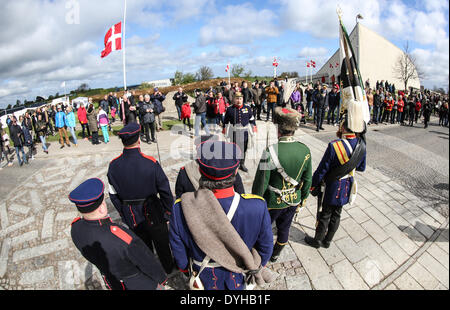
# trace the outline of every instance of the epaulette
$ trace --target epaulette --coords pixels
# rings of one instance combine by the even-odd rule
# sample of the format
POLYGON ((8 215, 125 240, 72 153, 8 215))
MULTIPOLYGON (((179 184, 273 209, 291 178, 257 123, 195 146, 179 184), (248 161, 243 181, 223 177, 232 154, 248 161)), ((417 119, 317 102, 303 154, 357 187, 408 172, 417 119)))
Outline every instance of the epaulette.
POLYGON ((76 217, 78 218, 75 218, 71 224, 72 225, 78 221, 81 220, 81 217, 76 217))
POLYGON ((264 201, 266 200, 260 196, 252 194, 241 194, 241 197, 245 199, 258 199, 264 201))
POLYGON ((179 203, 183 200, 180 198, 176 200, 174 204, 174 205, 179 203))
POLYGON ((123 241, 128 244, 130 244, 133 238, 127 233, 117 226, 110 226, 111 233, 123 241))
POLYGON ((146 155, 141 152, 139 153, 145 158, 150 160, 155 163, 157 162, 157 161, 154 157, 146 155))
POLYGON ((349 158, 346 150, 342 141, 343 140, 336 140, 332 142, 332 145, 339 161, 341 165, 343 165, 349 161, 349 158))

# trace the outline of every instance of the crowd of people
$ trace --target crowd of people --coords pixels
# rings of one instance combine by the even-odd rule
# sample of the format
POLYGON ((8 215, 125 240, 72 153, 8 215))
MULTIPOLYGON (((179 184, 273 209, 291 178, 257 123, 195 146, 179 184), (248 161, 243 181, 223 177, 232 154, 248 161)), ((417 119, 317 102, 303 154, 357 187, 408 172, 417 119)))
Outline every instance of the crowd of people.
MULTIPOLYGON (((104 143, 108 143, 112 124, 118 119, 125 125, 131 122, 137 122, 142 125, 142 136, 148 144, 156 143, 155 131, 162 130, 162 114, 165 110, 163 103, 166 97, 158 88, 154 88, 152 94, 141 95, 137 97, 135 91, 129 92, 120 97, 115 93, 110 93, 101 100, 96 109, 90 97, 86 106, 82 104, 74 107, 70 105, 45 106, 34 110, 29 110, 17 120, 14 115, 8 116, 6 122, 9 129, 9 137, 5 130, 1 129, 1 160, 5 158, 9 166, 13 165, 9 143, 13 143, 17 159, 20 166, 34 159, 36 144, 41 143, 43 151, 48 154, 47 136, 59 134, 60 148, 78 145, 75 112, 82 130, 81 135, 82 139, 91 141, 93 145, 100 144, 99 133, 101 130, 104 143), (73 137, 71 143, 68 133, 73 137), (29 149, 25 155, 24 147, 29 149)), ((340 86, 335 83, 329 88, 327 84, 315 83, 303 84, 297 83, 287 101, 284 96, 286 81, 275 78, 271 82, 257 80, 250 85, 245 81, 229 84, 224 80, 219 84, 206 90, 196 89, 194 93, 195 100, 189 103, 188 96, 180 86, 173 97, 179 120, 183 122, 186 131, 190 132, 191 137, 198 137, 202 128, 207 134, 219 132, 225 127, 224 121, 226 110, 232 103, 236 92, 242 93, 244 104, 250 106, 255 120, 273 120, 274 108, 289 106, 299 112, 302 124, 313 123, 317 131, 324 130, 323 123, 336 126, 339 118, 340 96, 340 86), (194 124, 191 124, 192 113, 195 115, 194 124)), ((399 124, 403 126, 413 126, 423 118, 424 128, 427 128, 431 115, 439 116, 439 126, 449 127, 449 111, 448 96, 433 93, 428 90, 412 92, 395 89, 395 85, 385 81, 377 81, 374 89, 368 79, 364 85, 371 115, 369 125, 388 124, 399 124)))

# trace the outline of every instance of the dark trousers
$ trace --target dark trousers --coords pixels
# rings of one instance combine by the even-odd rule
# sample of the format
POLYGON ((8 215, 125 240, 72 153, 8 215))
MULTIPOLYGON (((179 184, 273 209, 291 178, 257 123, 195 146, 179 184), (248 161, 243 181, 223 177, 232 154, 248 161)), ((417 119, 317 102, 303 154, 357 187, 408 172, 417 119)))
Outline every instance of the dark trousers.
POLYGON ((266 120, 268 121, 270 117, 270 113, 272 113, 272 118, 273 120, 274 107, 276 103, 272 102, 267 102, 267 118, 266 120))
POLYGON ((374 106, 373 109, 372 122, 376 124, 378 124, 379 120, 379 110, 380 108, 376 106, 374 106))
POLYGON ((99 144, 99 140, 98 131, 94 131, 93 133, 92 131, 92 144, 99 144))
POLYGON ((242 152, 243 152, 241 161, 241 165, 244 165, 245 163, 246 154, 248 146, 248 135, 249 133, 245 131, 236 131, 234 132, 233 133, 233 143, 237 144, 242 152))
POLYGON ((412 126, 413 126, 414 122, 414 114, 411 114, 410 112, 409 117, 409 124, 407 125, 412 126))
POLYGON ((90 137, 91 135, 89 127, 87 123, 85 124, 81 124, 82 128, 82 134, 83 140, 86 136, 85 135, 85 128, 87 131, 87 136, 90 137))
POLYGON ((150 133, 151 131, 151 135, 152 141, 155 141, 155 129, 154 122, 150 123, 144 123, 144 129, 146 137, 146 141, 149 142, 150 142, 150 133))
POLYGON ((317 110, 317 117, 316 121, 317 127, 318 129, 322 127, 323 121, 325 117, 325 108, 318 107, 317 110))
POLYGON ((271 218, 271 223, 276 222, 277 234, 277 241, 280 245, 284 245, 288 242, 289 232, 295 212, 298 207, 290 207, 283 209, 278 209, 268 210, 271 218))
POLYGON ((260 105, 256 105, 253 111, 254 116, 257 120, 261 120, 261 114, 262 108, 262 104, 258 104, 260 105))
POLYGON ((390 120, 390 115, 391 111, 385 110, 383 114, 382 121, 381 119, 382 124, 386 119, 386 122, 389 122, 390 120))
POLYGON ((335 115, 336 115, 335 110, 337 109, 337 105, 330 105, 327 117, 327 121, 329 124, 331 119, 331 123, 334 124, 335 122, 335 117, 336 119, 336 123, 338 119, 335 115))
MULTIPOLYGON (((187 117, 183 119, 183 120, 184 127, 185 129, 187 124, 190 132, 192 130, 192 126, 190 122, 190 118, 188 117, 187 117)), ((217 119, 215 120, 218 122, 220 122, 220 118, 218 118, 222 115, 219 115, 217 119)))
POLYGON ((316 229, 315 240, 322 241, 331 242, 336 232, 339 227, 342 209, 342 206, 334 206, 323 204, 322 210, 319 217, 318 225, 316 229))
POLYGON ((146 220, 133 229, 137 236, 140 237, 150 250, 153 252, 154 247, 161 263, 166 273, 168 274, 172 271, 174 264, 173 257, 169 245, 169 233, 167 224, 165 223, 150 225, 146 220))

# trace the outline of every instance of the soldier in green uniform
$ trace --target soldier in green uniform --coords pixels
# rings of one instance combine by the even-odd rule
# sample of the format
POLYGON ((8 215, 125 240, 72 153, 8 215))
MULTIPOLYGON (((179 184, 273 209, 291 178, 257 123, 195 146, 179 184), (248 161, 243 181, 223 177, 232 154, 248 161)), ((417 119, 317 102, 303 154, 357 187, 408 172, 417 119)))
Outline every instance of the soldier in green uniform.
POLYGON ((272 224, 275 220, 277 229, 277 242, 275 243, 271 260, 273 263, 277 260, 282 250, 288 241, 290 227, 295 214, 298 213, 308 196, 312 180, 312 171, 311 154, 309 148, 304 144, 297 141, 293 137, 300 121, 300 114, 295 110, 288 108, 276 108, 274 117, 275 122, 278 126, 278 143, 270 146, 263 153, 262 158, 258 167, 252 189, 252 193, 263 197, 267 202, 272 224))

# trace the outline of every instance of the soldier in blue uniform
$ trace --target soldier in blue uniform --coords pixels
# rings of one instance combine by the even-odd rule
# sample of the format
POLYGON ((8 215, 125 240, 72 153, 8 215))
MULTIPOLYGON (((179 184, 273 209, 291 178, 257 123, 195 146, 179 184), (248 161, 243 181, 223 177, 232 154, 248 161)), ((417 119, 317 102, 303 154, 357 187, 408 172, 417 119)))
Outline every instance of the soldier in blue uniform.
MULTIPOLYGON (((178 174, 175 186, 176 198, 181 198, 182 195, 187 192, 194 192, 199 189, 199 181, 201 176, 200 172, 198 168, 198 160, 193 160, 185 166, 181 168, 178 174)), ((214 135, 207 135, 199 137, 195 140, 194 144, 197 148, 201 143, 208 141, 218 141, 220 136, 214 135)), ((236 177, 236 181, 234 185, 235 191, 240 194, 244 194, 245 191, 241 176, 237 172, 236 177)))
POLYGON ((173 198, 168 179, 160 165, 153 157, 143 154, 140 149, 140 125, 133 122, 124 127, 119 134, 124 146, 123 153, 109 164, 108 176, 110 199, 121 216, 124 223, 142 239, 152 251, 154 245, 159 258, 166 272, 170 273, 173 268, 173 260, 168 241, 168 231, 167 222, 173 206, 173 198))
POLYGON ((347 118, 344 118, 337 133, 339 139, 331 142, 328 146, 323 157, 312 178, 311 192, 314 192, 325 183, 325 188, 322 205, 322 210, 318 216, 318 221, 314 238, 306 235, 305 242, 311 246, 317 248, 321 247, 328 248, 340 224, 340 218, 343 206, 349 203, 352 192, 352 187, 354 184, 354 170, 364 172, 366 165, 366 156, 365 151, 361 160, 356 166, 356 168, 347 175, 338 180, 330 180, 326 181, 326 176, 338 167, 347 163, 356 147, 358 142, 358 136, 348 128, 347 118))
POLYGON ((224 124, 223 133, 228 136, 230 141, 237 144, 243 152, 240 167, 241 171, 248 172, 248 170, 245 166, 245 159, 249 141, 249 135, 257 131, 256 122, 250 106, 244 104, 243 94, 240 92, 236 92, 234 105, 229 107, 226 112, 224 119, 224 124), (228 129, 227 124, 229 124, 228 129))
POLYGON ((101 274, 107 288, 111 290, 144 290, 163 289, 167 277, 161 265, 145 244, 133 232, 118 224, 114 224, 109 216, 104 196, 104 183, 99 179, 89 179, 81 184, 69 194, 69 200, 74 203, 83 217, 76 218, 72 223, 71 234, 74 244, 86 259, 97 267, 101 274))
MULTIPOLYGON (((214 195, 214 200, 220 202, 220 207, 226 214, 230 211, 231 207, 237 196, 239 202, 235 213, 231 220, 231 224, 238 233, 248 250, 254 248, 261 258, 261 267, 265 266, 271 257, 273 246, 273 236, 270 219, 266 203, 263 198, 255 195, 236 195, 233 187, 235 176, 240 163, 239 159, 240 151, 235 144, 217 141, 208 141, 200 145, 199 160, 199 166, 202 177, 200 182, 202 188, 212 191, 214 195), (217 153, 213 150, 227 150, 221 153, 217 153)), ((184 207, 185 199, 192 193, 187 193, 176 201, 170 220, 170 242, 176 264, 181 271, 187 274, 191 259, 193 272, 198 273, 206 255, 194 240, 195 235, 188 223, 184 207)), ((244 274, 230 271, 218 263, 217 261, 210 261, 198 276, 206 290, 242 290, 246 287, 245 283, 244 274)), ((202 213, 199 216, 214 223, 218 221, 209 214, 202 213)), ((199 238, 208 241, 211 236, 203 233, 199 238)), ((200 195, 199 191, 192 195, 200 195)))

